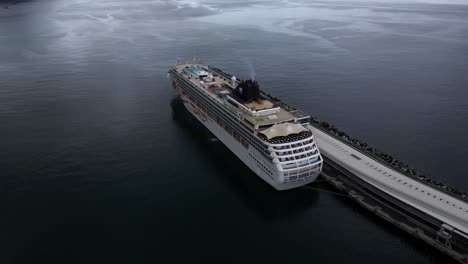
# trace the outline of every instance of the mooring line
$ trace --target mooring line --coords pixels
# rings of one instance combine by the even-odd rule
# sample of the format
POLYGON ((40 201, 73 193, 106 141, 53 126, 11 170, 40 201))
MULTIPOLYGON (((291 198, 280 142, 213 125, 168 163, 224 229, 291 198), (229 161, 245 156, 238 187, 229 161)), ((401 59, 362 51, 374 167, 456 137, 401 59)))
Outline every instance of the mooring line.
POLYGON ((342 196, 350 198, 351 196, 346 194, 335 192, 328 190, 323 189, 315 187, 307 186, 301 186, 300 189, 316 190, 319 191, 330 193, 336 195, 342 196))

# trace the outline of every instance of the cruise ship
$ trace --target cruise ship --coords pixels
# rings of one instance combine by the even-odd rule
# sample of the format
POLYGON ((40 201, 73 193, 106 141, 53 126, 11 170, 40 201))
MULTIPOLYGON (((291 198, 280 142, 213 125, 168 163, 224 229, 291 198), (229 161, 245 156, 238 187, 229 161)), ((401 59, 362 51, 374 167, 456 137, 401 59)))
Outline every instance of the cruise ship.
POLYGON ((168 76, 172 81, 172 85, 179 95, 186 108, 242 161, 257 175, 277 190, 284 190, 298 187, 313 182, 318 176, 322 169, 323 160, 309 125, 311 116, 303 112, 285 105, 279 100, 260 90, 258 83, 253 80, 241 80, 218 69, 198 62, 192 63, 178 63, 170 68, 168 76))

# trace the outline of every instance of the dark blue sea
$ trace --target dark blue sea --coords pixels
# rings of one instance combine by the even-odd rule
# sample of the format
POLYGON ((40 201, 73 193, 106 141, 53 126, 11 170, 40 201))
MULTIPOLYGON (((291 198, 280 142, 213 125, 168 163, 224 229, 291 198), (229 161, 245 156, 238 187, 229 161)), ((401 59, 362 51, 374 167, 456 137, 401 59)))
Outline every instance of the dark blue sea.
POLYGON ((280 1, 172 0, 43 0, 14 2, 1 0, 0 9, 0 263, 324 263, 453 263, 447 257, 368 213, 344 196, 338 195, 324 183, 315 183, 316 191, 302 189, 278 192, 266 185, 184 109, 166 77, 168 67, 180 58, 187 59, 197 57, 243 79, 254 77, 265 91, 424 171, 433 178, 463 190, 468 190, 466 167, 468 160, 468 2, 464 0, 362 0, 280 1))

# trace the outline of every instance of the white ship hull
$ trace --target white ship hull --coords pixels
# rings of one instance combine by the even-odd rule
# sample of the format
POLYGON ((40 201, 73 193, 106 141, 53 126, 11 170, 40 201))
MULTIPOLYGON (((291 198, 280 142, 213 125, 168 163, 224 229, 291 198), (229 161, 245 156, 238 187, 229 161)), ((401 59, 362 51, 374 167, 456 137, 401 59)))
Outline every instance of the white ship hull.
POLYGON ((246 165, 261 178, 277 190, 286 190, 302 186, 310 183, 316 180, 321 171, 321 167, 314 172, 311 172, 309 177, 297 182, 289 182, 285 183, 283 179, 283 172, 278 170, 274 164, 262 157, 262 156, 256 149, 251 146, 245 147, 236 140, 214 121, 205 115, 192 103, 188 99, 181 96, 184 105, 190 113, 194 116, 229 149, 246 165), (274 172, 272 176, 268 174, 258 165, 259 163, 267 167, 274 172))
POLYGON ((172 86, 178 93, 186 108, 212 133, 246 165, 262 179, 278 190, 292 189, 313 182, 321 172, 323 161, 311 131, 304 126, 308 124, 310 116, 301 111, 284 106, 280 106, 279 101, 266 94, 261 95, 258 84, 251 80, 237 82, 235 76, 229 76, 220 70, 201 64, 176 64, 170 69, 168 77, 172 77, 172 86))

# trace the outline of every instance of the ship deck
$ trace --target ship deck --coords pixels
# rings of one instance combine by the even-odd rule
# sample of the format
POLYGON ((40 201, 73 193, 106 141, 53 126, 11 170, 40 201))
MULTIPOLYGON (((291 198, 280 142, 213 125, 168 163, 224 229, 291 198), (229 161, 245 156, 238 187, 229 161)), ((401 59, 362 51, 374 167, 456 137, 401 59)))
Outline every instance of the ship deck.
MULTIPOLYGON (((223 103, 220 93, 232 93, 233 89, 231 85, 231 80, 224 77, 211 70, 205 64, 179 64, 174 66, 177 69, 183 70, 182 74, 193 84, 197 87, 206 92, 213 98, 217 100, 218 102, 223 103), (196 74, 196 70, 192 70, 191 68, 197 68, 195 69, 203 68, 208 70, 208 73, 213 75, 213 85, 205 87, 200 83, 200 79, 197 77, 193 77, 189 78, 189 73, 196 74)), ((282 107, 281 106, 279 112, 272 115, 272 119, 267 116, 251 116, 240 110, 241 109, 235 111, 242 114, 244 119, 254 125, 264 126, 276 123, 291 121, 297 116, 282 107)), ((251 102, 243 102, 242 104, 249 109, 254 108, 257 110, 262 110, 271 108, 275 106, 274 103, 267 99, 264 99, 258 102, 255 101, 251 102)), ((235 96, 231 95, 229 96, 233 97, 235 96)), ((263 130, 264 128, 258 129, 263 130)))
POLYGON ((257 117, 248 115, 244 115, 244 118, 253 124, 262 126, 263 125, 267 125, 275 123, 279 123, 289 121, 294 119, 294 117, 291 113, 287 111, 282 108, 281 107, 279 112, 274 114, 276 117, 276 119, 271 120, 266 116, 259 116, 257 117))

